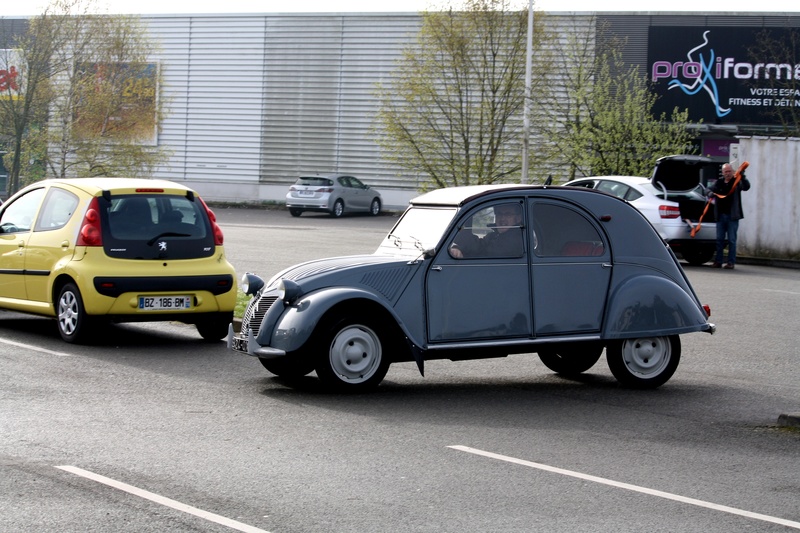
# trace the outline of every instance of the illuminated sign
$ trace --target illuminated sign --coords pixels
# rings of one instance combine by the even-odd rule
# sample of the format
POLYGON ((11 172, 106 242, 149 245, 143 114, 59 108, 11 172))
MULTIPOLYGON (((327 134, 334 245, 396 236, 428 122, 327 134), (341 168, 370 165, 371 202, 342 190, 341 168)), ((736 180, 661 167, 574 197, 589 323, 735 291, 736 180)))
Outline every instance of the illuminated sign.
POLYGON ((649 28, 648 55, 649 80, 659 98, 654 108, 655 115, 666 113, 668 117, 674 108, 689 109, 690 120, 716 124, 771 124, 777 121, 775 110, 784 107, 800 107, 800 50, 788 43, 798 43, 797 29, 733 27, 699 27, 655 26, 649 28), (771 48, 770 43, 781 43, 771 48))

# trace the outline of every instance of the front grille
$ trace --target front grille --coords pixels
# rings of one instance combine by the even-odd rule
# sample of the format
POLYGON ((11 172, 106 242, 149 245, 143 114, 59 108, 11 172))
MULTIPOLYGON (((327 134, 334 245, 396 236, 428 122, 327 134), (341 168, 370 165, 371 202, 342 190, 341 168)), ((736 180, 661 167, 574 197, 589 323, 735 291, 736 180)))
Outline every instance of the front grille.
POLYGON ((271 295, 269 296, 263 296, 259 299, 252 302, 248 306, 243 315, 242 322, 242 327, 241 331, 245 334, 248 329, 252 330, 254 336, 258 335, 262 321, 266 313, 275 302, 278 296, 271 295))

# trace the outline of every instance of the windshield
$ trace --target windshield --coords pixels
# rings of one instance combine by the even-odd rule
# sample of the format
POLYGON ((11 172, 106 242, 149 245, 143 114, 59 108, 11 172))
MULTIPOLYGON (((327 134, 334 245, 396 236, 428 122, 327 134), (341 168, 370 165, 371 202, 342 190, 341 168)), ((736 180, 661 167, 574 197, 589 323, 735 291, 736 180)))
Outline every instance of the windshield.
POLYGON ((419 257, 423 251, 434 248, 442 238, 443 234, 457 212, 457 208, 433 208, 413 207, 408 209, 380 245, 376 253, 407 256, 412 257, 419 257))

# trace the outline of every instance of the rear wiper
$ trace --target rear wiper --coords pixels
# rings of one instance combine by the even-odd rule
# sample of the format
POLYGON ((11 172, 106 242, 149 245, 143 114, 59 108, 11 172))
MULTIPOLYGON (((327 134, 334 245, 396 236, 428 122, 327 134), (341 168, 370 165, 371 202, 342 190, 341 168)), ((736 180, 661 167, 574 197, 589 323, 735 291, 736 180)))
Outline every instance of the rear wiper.
POLYGON ((172 232, 165 232, 156 236, 151 239, 145 243, 149 246, 152 246, 157 240, 163 237, 187 237, 191 236, 191 234, 172 232))

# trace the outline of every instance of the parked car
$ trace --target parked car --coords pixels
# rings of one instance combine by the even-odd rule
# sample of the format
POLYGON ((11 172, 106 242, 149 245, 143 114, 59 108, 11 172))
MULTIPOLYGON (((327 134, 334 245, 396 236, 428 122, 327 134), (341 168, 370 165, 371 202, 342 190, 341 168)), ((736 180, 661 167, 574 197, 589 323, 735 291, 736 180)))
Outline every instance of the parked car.
POLYGON ((203 338, 217 341, 225 337, 236 302, 235 270, 225 257, 223 235, 212 212, 195 192, 180 184, 160 180, 113 178, 44 180, 26 187, 7 200, 0 209, 0 308, 55 317, 61 337, 68 342, 83 342, 98 333, 92 326, 104 320, 118 322, 151 321, 178 321, 194 324, 203 338))
POLYGON ((329 175, 305 176, 299 178, 290 188, 286 196, 286 205, 291 215, 298 218, 304 211, 328 212, 332 217, 340 217, 346 212, 366 212, 374 216, 380 215, 382 205, 382 198, 378 191, 365 184, 357 178, 349 175, 333 174, 329 175))
POLYGON ((653 173, 650 178, 625 176, 600 176, 577 179, 563 184, 569 186, 594 188, 628 201, 644 214, 671 248, 692 265, 701 265, 711 260, 715 252, 716 227, 713 207, 707 210, 694 237, 690 233, 698 223, 707 203, 706 190, 719 175, 720 164, 706 157, 681 155, 663 157, 657 160, 653 173))
POLYGON ((444 188, 416 197, 373 254, 314 260, 282 270, 266 282, 254 273, 245 274, 240 287, 251 297, 238 330, 232 323, 227 340, 230 350, 256 357, 269 372, 289 378, 303 376, 315 370, 319 379, 331 388, 344 391, 368 389, 379 385, 392 362, 416 361, 422 375, 426 359, 466 360, 536 352, 547 367, 560 374, 575 375, 589 370, 605 352, 612 374, 624 385, 636 388, 655 388, 666 382, 675 372, 682 352, 679 334, 714 331, 709 308, 700 303, 676 257, 643 215, 627 202, 594 190, 564 187, 499 185, 444 188))

